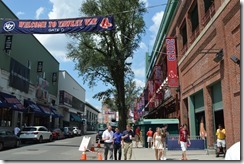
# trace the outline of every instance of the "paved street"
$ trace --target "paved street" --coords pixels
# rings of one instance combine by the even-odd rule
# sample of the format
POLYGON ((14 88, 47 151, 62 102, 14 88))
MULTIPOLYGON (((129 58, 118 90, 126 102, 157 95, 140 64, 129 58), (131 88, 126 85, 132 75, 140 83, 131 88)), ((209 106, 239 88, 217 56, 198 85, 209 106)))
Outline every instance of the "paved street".
MULTIPOLYGON (((45 143, 39 144, 26 144, 18 148, 4 150, 0 152, 0 159, 3 160, 46 160, 80 160, 82 152, 79 151, 79 146, 82 140, 82 137, 77 137, 45 143)), ((133 148, 133 155, 132 160, 155 160, 154 150, 146 148, 138 147, 140 148, 133 148)), ((189 160, 223 160, 223 157, 216 158, 212 152, 208 155, 206 151, 202 150, 198 150, 196 151, 189 151, 187 152, 189 160)), ((167 156, 168 160, 180 160, 181 155, 181 151, 167 151, 167 156)), ((87 160, 97 160, 97 151, 101 151, 103 156, 103 149, 94 148, 96 152, 86 152, 87 160)), ((95 133, 86 135, 92 137, 91 141, 95 141, 95 133)), ((103 147, 103 144, 100 145, 103 147)), ((122 159, 123 161, 123 154, 122 159)))

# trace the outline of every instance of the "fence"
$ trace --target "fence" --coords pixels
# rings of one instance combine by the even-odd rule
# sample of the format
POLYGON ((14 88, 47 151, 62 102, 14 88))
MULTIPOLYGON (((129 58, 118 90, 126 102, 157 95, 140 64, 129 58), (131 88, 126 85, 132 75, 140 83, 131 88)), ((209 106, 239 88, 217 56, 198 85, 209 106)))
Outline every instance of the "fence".
MULTIPOLYGON (((191 150, 205 150, 206 148, 206 140, 204 140, 199 136, 190 136, 190 139, 191 145, 186 149, 191 150)), ((178 144, 178 137, 180 136, 176 135, 169 135, 167 141, 167 146, 168 150, 181 150, 180 144, 178 144)))

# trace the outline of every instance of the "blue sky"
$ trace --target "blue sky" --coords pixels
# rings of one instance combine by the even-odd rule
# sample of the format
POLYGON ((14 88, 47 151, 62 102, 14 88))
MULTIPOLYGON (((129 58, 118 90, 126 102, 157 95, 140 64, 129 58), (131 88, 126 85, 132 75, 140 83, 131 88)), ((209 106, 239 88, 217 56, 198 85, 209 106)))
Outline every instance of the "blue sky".
MULTIPOLYGON (((12 11, 19 19, 50 19, 73 18, 79 17, 82 15, 79 11, 81 4, 84 0, 2 0, 12 11)), ((151 52, 161 21, 163 15, 163 11, 167 5, 161 5, 167 3, 167 0, 142 0, 149 6, 148 11, 144 16, 144 20, 146 24, 146 33, 142 35, 142 41, 140 44, 140 48, 136 51, 132 60, 132 68, 135 74, 135 79, 137 86, 141 86, 144 87, 145 83, 145 52, 151 52), (158 6, 156 7, 150 8, 153 6, 158 6)), ((60 63, 60 70, 66 70, 86 91, 86 101, 95 107, 100 110, 101 108, 101 102, 97 101, 98 100, 92 98, 94 94, 95 94, 106 89, 106 87, 100 81, 96 87, 90 88, 85 84, 83 84, 82 77, 78 77, 78 72, 74 68, 74 64, 71 60, 66 58, 66 45, 69 40, 64 34, 60 34, 50 35, 44 34, 42 35, 35 35, 37 38, 47 49, 60 63)))

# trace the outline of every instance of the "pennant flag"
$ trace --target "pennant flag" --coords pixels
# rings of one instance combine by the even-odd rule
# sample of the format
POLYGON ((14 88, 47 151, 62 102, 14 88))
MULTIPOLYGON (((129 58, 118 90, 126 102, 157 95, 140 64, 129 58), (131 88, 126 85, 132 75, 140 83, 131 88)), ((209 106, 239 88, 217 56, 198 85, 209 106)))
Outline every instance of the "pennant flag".
POLYGON ((2 24, 2 29, 1 27, 0 33, 5 34, 51 34, 64 33, 85 32, 99 32, 116 29, 115 28, 113 16, 109 16, 105 17, 101 16, 96 16, 98 17, 87 17, 68 19, 43 20, 4 20, 2 24))

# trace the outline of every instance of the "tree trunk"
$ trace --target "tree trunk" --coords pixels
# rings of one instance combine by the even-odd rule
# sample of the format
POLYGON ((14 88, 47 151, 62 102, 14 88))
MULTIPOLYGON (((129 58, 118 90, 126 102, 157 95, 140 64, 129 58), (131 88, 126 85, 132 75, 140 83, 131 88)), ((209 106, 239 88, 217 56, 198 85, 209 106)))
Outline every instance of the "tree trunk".
POLYGON ((119 76, 116 86, 116 88, 118 92, 118 101, 117 99, 118 104, 119 118, 118 126, 121 131, 125 130, 126 128, 128 116, 127 112, 128 112, 127 108, 125 104, 125 90, 124 86, 125 88, 124 81, 124 71, 122 71, 120 70, 119 76))

